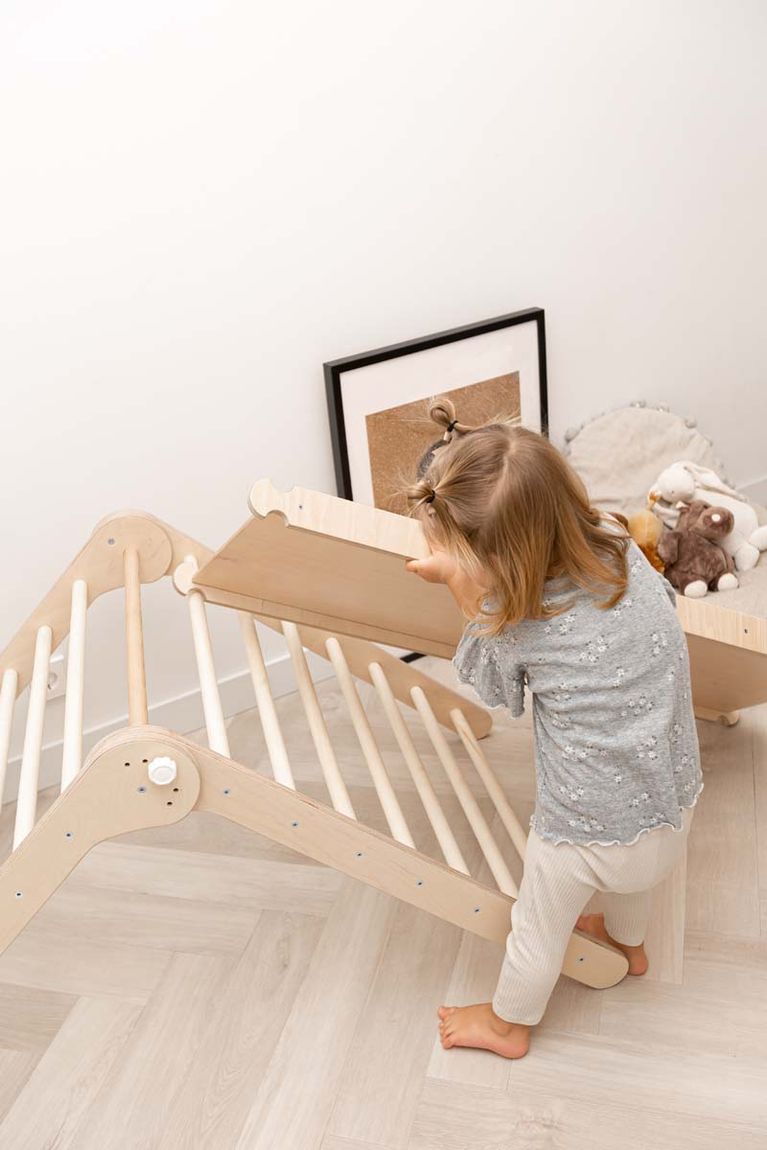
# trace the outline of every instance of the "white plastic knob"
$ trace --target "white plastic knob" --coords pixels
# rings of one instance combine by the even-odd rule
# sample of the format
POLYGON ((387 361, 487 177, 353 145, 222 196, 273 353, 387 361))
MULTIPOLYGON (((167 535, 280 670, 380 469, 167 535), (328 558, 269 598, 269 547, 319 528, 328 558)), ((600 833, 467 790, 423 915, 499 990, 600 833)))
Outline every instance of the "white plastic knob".
POLYGON ((148 766, 148 773, 150 781, 157 785, 163 786, 168 785, 176 779, 177 775, 177 766, 175 761, 169 757, 165 756, 160 756, 151 760, 148 766))

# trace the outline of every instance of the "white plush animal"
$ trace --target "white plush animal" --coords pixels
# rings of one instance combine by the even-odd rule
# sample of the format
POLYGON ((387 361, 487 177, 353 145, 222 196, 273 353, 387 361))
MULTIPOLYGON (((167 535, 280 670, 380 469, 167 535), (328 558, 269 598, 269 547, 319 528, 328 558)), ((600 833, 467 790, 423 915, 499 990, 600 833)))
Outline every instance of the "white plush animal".
POLYGON ((649 494, 653 511, 668 528, 675 529, 679 516, 679 504, 688 504, 697 499, 729 509, 734 516, 734 528, 721 542, 722 548, 733 557, 736 568, 743 572, 756 566, 761 551, 767 550, 767 525, 759 526, 755 510, 740 494, 721 480, 712 470, 690 461, 682 461, 671 465, 662 472, 649 494))

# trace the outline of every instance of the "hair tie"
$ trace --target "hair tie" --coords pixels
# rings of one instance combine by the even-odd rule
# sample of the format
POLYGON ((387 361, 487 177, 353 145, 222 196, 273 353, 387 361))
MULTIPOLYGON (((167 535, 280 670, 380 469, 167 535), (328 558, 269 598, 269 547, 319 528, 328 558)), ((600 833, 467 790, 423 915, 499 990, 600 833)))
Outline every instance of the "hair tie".
POLYGON ((458 423, 457 419, 454 419, 448 424, 446 429, 448 433, 452 432, 458 423))
POLYGON ((432 490, 431 494, 425 497, 425 503, 433 503, 436 495, 436 491, 432 490))

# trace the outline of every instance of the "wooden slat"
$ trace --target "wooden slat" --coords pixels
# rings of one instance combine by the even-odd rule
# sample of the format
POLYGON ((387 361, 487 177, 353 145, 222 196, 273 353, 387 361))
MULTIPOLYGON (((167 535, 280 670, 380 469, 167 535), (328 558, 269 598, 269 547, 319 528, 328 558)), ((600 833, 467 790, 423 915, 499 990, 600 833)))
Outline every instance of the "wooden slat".
POLYGON ((239 618, 261 723, 274 777, 278 782, 290 787, 295 786, 289 759, 272 696, 266 667, 257 632, 255 619, 248 614, 240 613, 239 618))
POLYGON ((299 694, 331 800, 335 810, 352 818, 356 817, 347 788, 340 771, 314 685, 305 657, 298 628, 286 620, 282 627, 291 658, 299 694))
MULTIPOLYGON (((340 639, 346 659, 355 678, 372 683, 370 668, 371 662, 380 665, 396 698, 410 709, 415 709, 410 692, 413 686, 420 685, 425 691, 440 725, 452 730, 453 725, 450 713, 455 707, 460 707, 476 737, 481 739, 491 732, 493 720, 489 711, 418 669, 416 664, 403 661, 369 640, 343 635, 340 639)), ((325 645, 332 632, 302 625, 299 629, 302 646, 327 659, 325 645)), ((261 621, 277 630, 279 625, 265 617, 261 621)))
POLYGON ((398 709, 396 700, 385 674, 379 663, 371 663, 369 670, 391 727, 394 734, 447 864, 464 873, 470 873, 467 865, 415 746, 409 731, 398 709))
POLYGON ((3 674, 0 689, 0 807, 2 803, 8 761, 14 711, 18 688, 18 673, 13 669, 8 667, 3 674))
POLYGON ((141 603, 140 561, 138 550, 131 545, 124 553, 125 608, 128 688, 128 708, 130 725, 137 726, 147 725, 148 720, 148 711, 141 603))
POLYGON ((194 590, 187 595, 202 700, 205 724, 209 744, 213 750, 226 755, 230 753, 225 721, 217 681, 204 599, 200 593, 194 590))
POLYGON ((482 812, 461 771, 421 687, 414 687, 412 691, 414 703, 422 718, 431 741, 482 851, 483 855, 500 890, 515 897, 517 893, 517 887, 482 812))
POLYGON ((70 623, 63 742, 61 788, 65 789, 78 773, 82 764, 82 749, 86 621, 88 602, 88 591, 86 581, 79 579, 73 582, 70 623))
POLYGON ((338 639, 331 637, 327 643, 327 652, 333 666, 377 793, 393 837, 399 842, 412 847, 414 843, 402 810, 390 780, 374 736, 358 694, 338 639))
POLYGON ((42 744, 52 638, 51 627, 43 625, 38 631, 36 639, 34 661, 22 757, 13 844, 14 852, 34 826, 36 812, 40 758, 42 744))
POLYGON ((465 716, 461 710, 457 708, 451 714, 456 729, 497 811, 499 816, 521 859, 524 860, 527 840, 526 834, 507 798, 465 716))

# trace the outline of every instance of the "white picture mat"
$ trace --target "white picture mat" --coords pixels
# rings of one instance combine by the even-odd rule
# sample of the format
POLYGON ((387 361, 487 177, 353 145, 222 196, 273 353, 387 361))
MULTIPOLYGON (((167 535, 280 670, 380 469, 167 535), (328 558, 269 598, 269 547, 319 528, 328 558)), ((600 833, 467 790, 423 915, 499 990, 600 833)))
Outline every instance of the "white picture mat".
POLYGON ((370 470, 368 437, 365 418, 368 414, 433 396, 504 374, 519 372, 522 423, 540 431, 540 404, 538 346, 538 329, 535 320, 477 336, 470 336, 465 339, 341 373, 340 378, 349 467, 354 501, 373 506, 374 502, 370 470))

